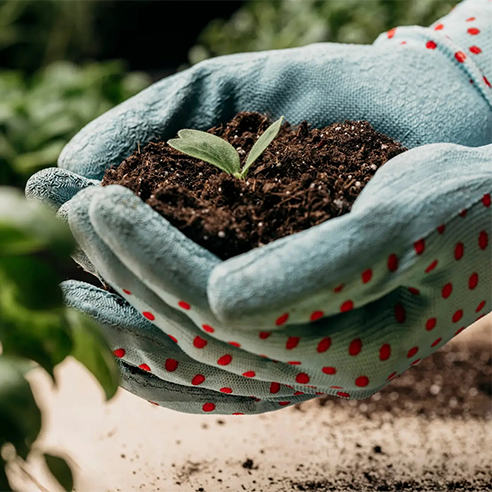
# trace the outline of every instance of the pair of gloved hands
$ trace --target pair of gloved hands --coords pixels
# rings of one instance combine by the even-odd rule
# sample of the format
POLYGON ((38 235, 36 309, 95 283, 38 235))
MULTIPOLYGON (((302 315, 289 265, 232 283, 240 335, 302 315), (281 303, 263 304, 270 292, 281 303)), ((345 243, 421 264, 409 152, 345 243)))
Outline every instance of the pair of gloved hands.
POLYGON ((154 85, 86 126, 66 147, 59 158, 59 168, 44 170, 32 177, 27 186, 27 197, 46 203, 66 218, 80 247, 75 260, 113 287, 118 296, 81 282, 67 281, 62 285, 67 303, 100 321, 121 367, 122 386, 145 399, 179 411, 235 414, 267 412, 326 393, 348 398, 365 398, 442 345, 491 308, 491 286, 492 87, 492 1, 467 0, 430 28, 402 27, 381 35, 372 46, 320 44, 297 49, 230 56, 209 60, 154 85), (378 130, 413 148, 384 165, 363 191, 349 214, 225 261, 192 242, 128 190, 119 186, 98 187, 105 170, 131 154, 139 143, 170 138, 181 128, 207 129, 245 110, 282 115, 292 124, 305 120, 319 127, 347 119, 367 120, 378 130))

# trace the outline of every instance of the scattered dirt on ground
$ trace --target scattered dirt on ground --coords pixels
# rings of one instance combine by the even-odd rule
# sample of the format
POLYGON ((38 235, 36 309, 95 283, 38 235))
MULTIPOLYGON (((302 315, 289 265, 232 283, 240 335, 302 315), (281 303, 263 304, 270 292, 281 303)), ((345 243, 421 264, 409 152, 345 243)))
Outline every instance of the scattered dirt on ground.
MULTIPOLYGON (((130 189, 187 236, 223 259, 235 256, 278 239, 304 230, 349 212, 355 200, 377 169, 390 159, 406 150, 403 146, 390 138, 377 132, 366 121, 347 121, 319 129, 311 128, 306 121, 295 127, 284 123, 278 135, 251 167, 246 180, 238 179, 209 164, 175 150, 164 142, 150 143, 140 152, 135 153, 118 166, 110 168, 103 179, 102 185, 119 184, 130 189)), ((272 122, 266 115, 242 112, 227 123, 207 131, 226 140, 236 148, 243 163, 257 139, 272 122)))

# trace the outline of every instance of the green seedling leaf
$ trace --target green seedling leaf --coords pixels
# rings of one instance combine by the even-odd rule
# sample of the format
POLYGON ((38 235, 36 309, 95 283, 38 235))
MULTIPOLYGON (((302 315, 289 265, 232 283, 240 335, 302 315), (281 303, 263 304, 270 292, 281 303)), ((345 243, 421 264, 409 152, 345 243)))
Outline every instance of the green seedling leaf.
POLYGON ((62 458, 48 454, 44 454, 45 460, 48 467, 50 471, 62 486, 64 490, 69 492, 73 490, 73 477, 72 472, 69 466, 66 461, 62 458))
MULTIPOLYGON (((18 455, 25 459, 29 453, 31 446, 38 436, 41 428, 41 414, 36 404, 29 384, 24 377, 23 372, 18 366, 20 360, 0 355, 0 449, 4 443, 11 443, 15 448, 18 455)), ((0 472, 0 484, 3 477, 0 472)))
POLYGON ((108 400, 114 396, 118 387, 119 379, 119 373, 114 358, 98 325, 88 317, 74 310, 68 310, 68 316, 72 329, 72 335, 74 343, 74 348, 72 353, 73 357, 83 364, 96 378, 99 382, 104 390, 108 400))
POLYGON ((243 180, 245 178, 250 167, 255 161, 265 150, 277 135, 281 127, 283 120, 283 115, 278 120, 268 127, 258 139, 252 148, 248 156, 245 164, 240 174, 243 180))
POLYGON ((179 138, 169 140, 167 143, 173 148, 182 152, 187 155, 203 160, 230 174, 235 174, 240 172, 240 159, 239 155, 234 147, 226 141, 214 135, 201 131, 189 129, 183 129, 178 132, 179 138))

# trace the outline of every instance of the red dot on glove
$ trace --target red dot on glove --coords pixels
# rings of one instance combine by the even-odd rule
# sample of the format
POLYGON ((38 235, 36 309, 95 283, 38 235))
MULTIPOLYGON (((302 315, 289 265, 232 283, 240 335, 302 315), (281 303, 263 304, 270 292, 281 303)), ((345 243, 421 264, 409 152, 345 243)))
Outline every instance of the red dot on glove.
POLYGON ((463 243, 460 242, 459 241, 455 247, 454 256, 456 260, 460 260, 463 256, 464 252, 464 247, 463 243))
POLYGON ((310 377, 305 373, 299 373, 296 377, 296 382, 300 384, 308 384, 310 381, 310 377))
POLYGON ((380 349, 379 356, 380 360, 383 361, 388 360, 391 355, 391 348, 390 344, 386 343, 382 345, 380 349))
POLYGON ((224 387, 219 390, 220 392, 229 394, 232 393, 232 389, 228 387, 224 387))
POLYGON ((331 375, 336 374, 336 368, 332 367, 324 367, 323 366, 322 371, 324 374, 331 375))
POLYGON ((265 340, 263 339, 267 339, 271 334, 271 332, 260 332, 259 334, 259 338, 265 340))
POLYGON ((284 313, 284 314, 277 318, 275 324, 278 326, 280 326, 286 323, 289 317, 289 315, 288 313, 284 313))
POLYGON ((459 51, 454 54, 455 58, 459 63, 463 63, 465 61, 466 57, 465 53, 461 52, 463 51, 459 51))
POLYGON ((437 227, 437 230, 439 234, 443 234, 445 230, 445 225, 441 225, 437 227))
POLYGON ((460 334, 465 328, 464 326, 462 327, 455 332, 454 336, 456 336, 460 334))
POLYGON ((459 309, 461 310, 458 310, 453 314, 452 321, 455 323, 459 321, 463 316, 463 310, 459 309))
POLYGON ((482 202, 484 206, 488 208, 489 207, 491 206, 491 194, 484 194, 482 198, 482 202))
POLYGON ((339 285, 333 289, 335 293, 336 291, 337 293, 341 291, 342 291, 342 290, 344 286, 344 284, 341 284, 339 285))
POLYGON ((478 241, 480 249, 484 250, 487 248, 488 244, 488 234, 485 232, 487 231, 481 231, 479 235, 479 239, 478 241))
POLYGON ((447 283, 442 289, 442 297, 445 299, 449 298, 450 294, 451 295, 453 288, 451 283, 447 283))
POLYGON ((280 404, 278 405, 282 406, 286 406, 290 404, 290 402, 288 401, 283 401, 278 403, 280 404))
POLYGON ((300 395, 304 395, 305 393, 301 391, 297 391, 292 395, 296 396, 300 395))
POLYGON ((482 51, 480 47, 474 45, 469 48, 469 51, 474 54, 480 54, 482 51))
POLYGON ((150 312, 145 311, 142 313, 144 317, 151 321, 153 321, 155 320, 155 316, 150 312))
POLYGON ((340 307, 340 311, 343 312, 347 312, 353 309, 354 306, 353 301, 349 300, 346 300, 340 307))
POLYGON ((198 385, 202 384, 205 380, 205 376, 202 375, 202 374, 198 374, 194 376, 191 382, 192 385, 198 385))
POLYGON ((488 87, 491 87, 491 84, 486 77, 487 76, 483 76, 483 79, 485 83, 488 87))
POLYGON ((169 334, 168 335, 168 336, 173 342, 178 343, 178 340, 173 336, 169 334))
POLYGON ((224 366, 230 364, 232 360, 232 356, 228 354, 227 354, 220 357, 217 362, 218 364, 224 366))
POLYGON ((150 367, 146 364, 141 364, 140 363, 139 368, 146 371, 151 372, 151 371, 150 367))
POLYGON ((426 48, 429 49, 436 49, 437 45, 434 41, 428 41, 426 44, 426 48))
POLYGON ((348 393, 344 392, 337 392, 337 394, 339 397, 348 398, 351 396, 348 393))
POLYGON ((196 336, 193 342, 193 345, 197 348, 201 349, 205 347, 208 343, 207 341, 199 336, 196 336))
POLYGON ((421 360, 420 358, 415 360, 411 363, 411 366, 417 365, 421 360))
POLYGON ((237 342, 233 341, 228 342, 229 345, 239 348, 241 347, 241 344, 237 342))
POLYGON ((245 414, 240 412, 236 412, 231 415, 237 415, 235 416, 239 415, 243 415, 245 414))
POLYGON ((387 380, 390 381, 396 377, 397 376, 397 372, 394 372, 388 376, 387 380))
POLYGON ((326 352, 330 347, 332 342, 330 337, 324 337, 319 343, 317 347, 317 351, 320 353, 326 352))
POLYGON ((476 35, 480 34, 480 30, 477 28, 471 27, 473 28, 470 28, 466 31, 471 35, 476 35))
POLYGON ((398 258, 395 254, 391 254, 388 258, 388 263, 387 261, 388 268, 392 273, 398 269, 399 262, 398 258))
POLYGON ((286 349, 290 350, 293 349, 298 346, 299 341, 299 337, 289 337, 286 343, 286 349))
POLYGON ((431 318, 426 321, 426 325, 425 326, 427 331, 430 331, 434 329, 437 323, 437 322, 436 318, 431 318))
POLYGON ((460 211, 459 214, 460 217, 465 218, 467 214, 468 210, 467 212, 467 209, 464 209, 460 211))
POLYGON ((417 289, 412 287, 408 287, 408 290, 411 294, 416 295, 420 295, 420 291, 417 289))
POLYGON ((414 243, 414 248, 416 252, 417 255, 421 255, 424 252, 425 248, 425 243, 424 239, 420 239, 414 243))
POLYGON ((428 273, 435 269, 438 263, 438 260, 435 260, 426 268, 425 273, 428 273))
POLYGON ((412 357, 418 352, 419 348, 418 347, 414 347, 410 349, 407 354, 407 358, 411 358, 412 357))
POLYGON ((279 392, 280 388, 280 384, 277 382, 272 382, 270 386, 270 393, 275 394, 279 392))
POLYGON ((395 310, 394 312, 395 318, 398 323, 404 323, 406 319, 406 312, 404 306, 400 304, 395 305, 395 310))
POLYGON ((393 28, 388 31, 387 30, 387 35, 388 39, 392 39, 394 36, 396 32, 396 28, 393 28))
POLYGON ((213 333, 215 331, 213 327, 209 325, 205 324, 202 325, 203 330, 209 333, 213 333))
POLYGON ((288 361, 287 363, 291 365, 301 365, 301 362, 299 361, 288 361))
POLYGON ((123 289, 123 292, 128 295, 131 295, 131 292, 129 290, 123 289))
POLYGON ((365 376, 359 376, 355 381, 356 386, 361 387, 366 387, 369 383, 369 378, 365 376))
POLYGON ((350 344, 349 349, 349 354, 352 356, 356 356, 361 352, 362 346, 362 340, 359 338, 353 340, 350 344))
POLYGON ((252 378, 256 376, 256 373, 253 371, 247 371, 242 374, 245 377, 252 378))
POLYGON ((310 319, 311 321, 315 321, 323 317, 324 313, 323 311, 315 311, 311 314, 310 319))
POLYGON ((442 338, 439 338, 435 340, 431 345, 432 348, 438 345, 442 340, 442 338))
POLYGON ((174 359, 166 359, 165 364, 165 369, 169 372, 174 372, 178 368, 179 362, 174 359))
POLYGON ((120 358, 124 357, 126 353, 125 349, 121 348, 120 348, 113 350, 113 355, 119 358, 120 358))
POLYGON ((470 17, 466 19, 466 22, 470 22, 476 20, 476 18, 474 17, 470 17))
POLYGON ((444 26, 443 24, 439 24, 435 26, 434 29, 435 30, 441 30, 445 27, 444 26))
POLYGON ((373 272, 372 273, 372 269, 366 269, 362 274, 362 281, 363 283, 367 283, 371 280, 373 272))
POLYGON ((469 289, 471 290, 475 289, 478 284, 478 274, 476 273, 474 273, 470 276, 469 281, 469 289))
POLYGON ((216 408, 214 403, 205 403, 202 408, 204 412, 211 412, 215 410, 215 408, 216 408))
POLYGON ((184 301, 179 301, 178 304, 181 308, 186 310, 190 310, 191 308, 190 304, 184 301))
POLYGON ((486 302, 484 299, 483 302, 482 300, 478 306, 477 305, 476 311, 477 313, 482 310, 486 303, 486 302))

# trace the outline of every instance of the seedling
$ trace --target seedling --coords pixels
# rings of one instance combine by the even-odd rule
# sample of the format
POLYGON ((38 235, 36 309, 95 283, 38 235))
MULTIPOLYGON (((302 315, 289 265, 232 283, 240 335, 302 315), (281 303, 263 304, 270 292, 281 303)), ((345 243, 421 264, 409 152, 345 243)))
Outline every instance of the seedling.
POLYGON ((245 179, 250 167, 255 161, 265 150, 277 135, 283 121, 283 115, 278 120, 268 127, 258 139, 252 148, 247 157, 246 161, 241 170, 240 156, 234 147, 229 143, 221 138, 206 132, 189 129, 183 129, 178 132, 178 138, 169 140, 167 143, 175 149, 185 154, 202 160, 209 163, 239 179, 245 179))

